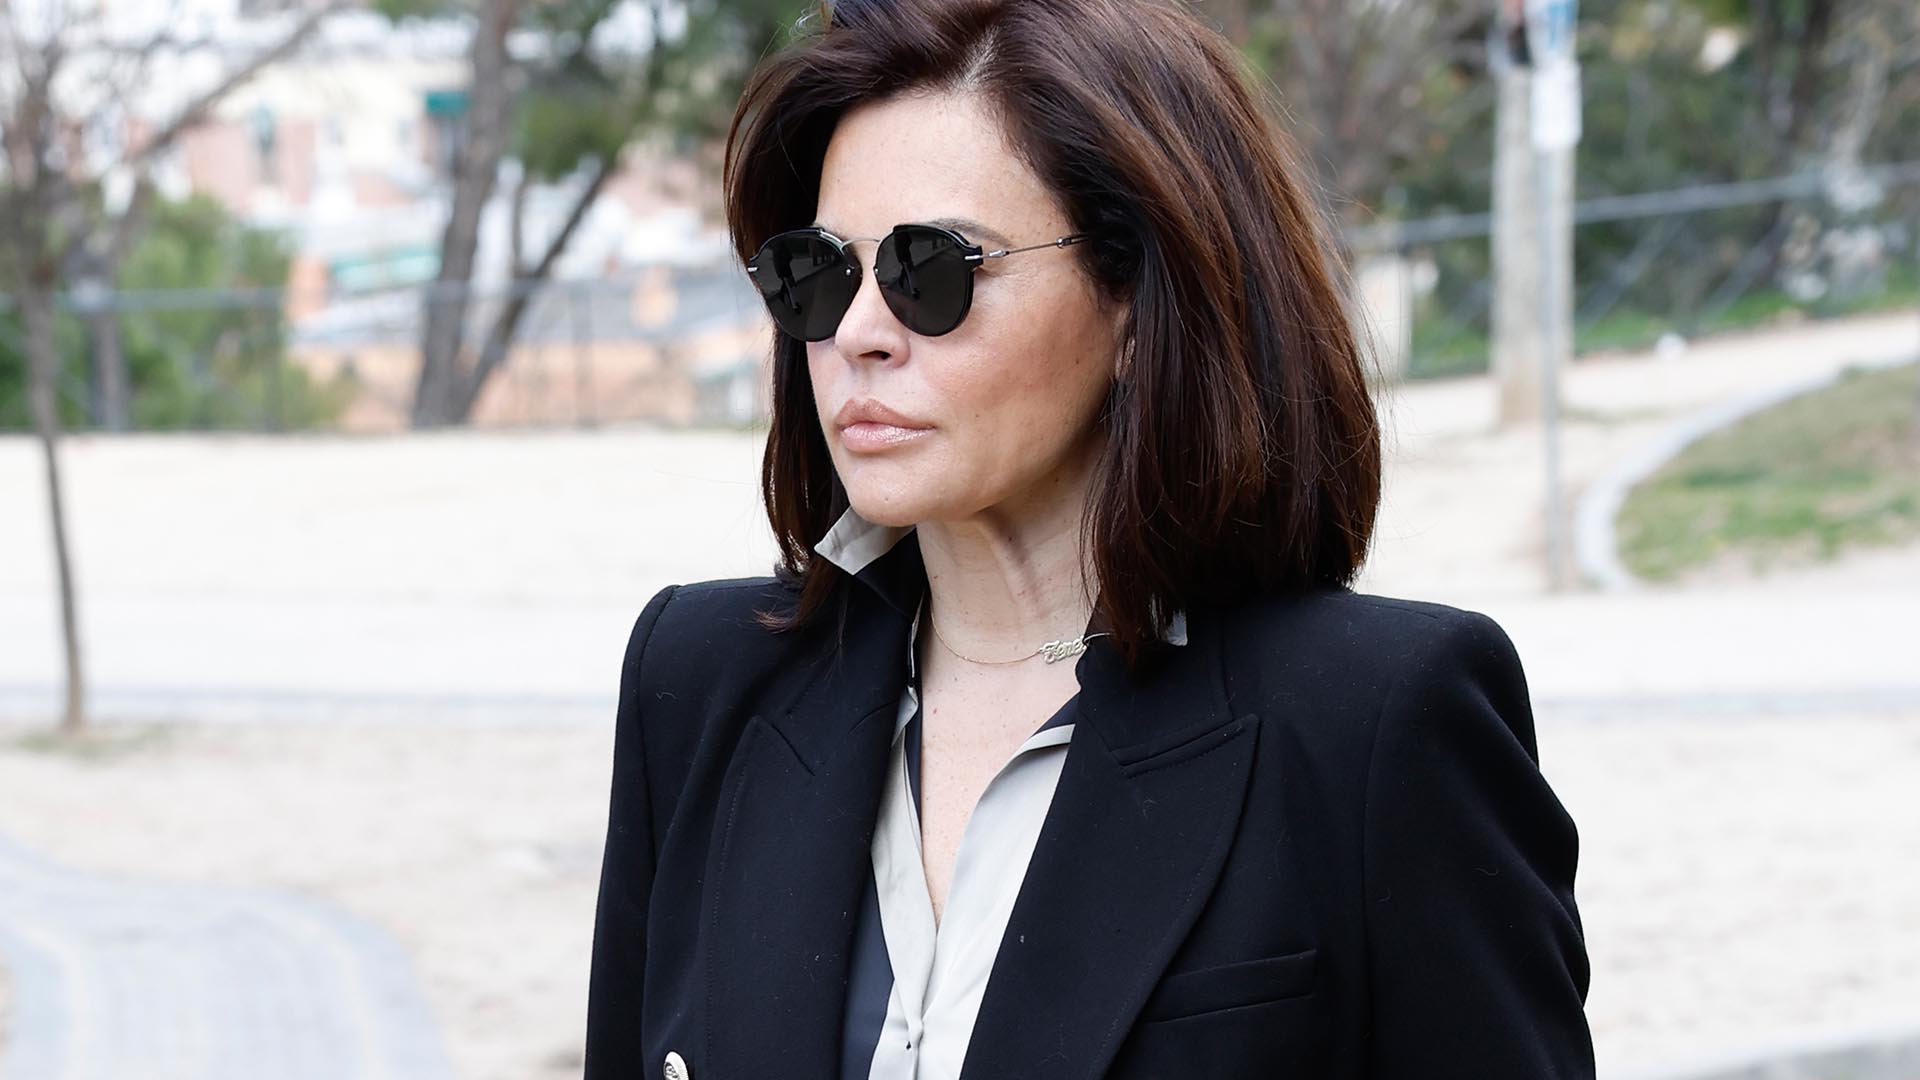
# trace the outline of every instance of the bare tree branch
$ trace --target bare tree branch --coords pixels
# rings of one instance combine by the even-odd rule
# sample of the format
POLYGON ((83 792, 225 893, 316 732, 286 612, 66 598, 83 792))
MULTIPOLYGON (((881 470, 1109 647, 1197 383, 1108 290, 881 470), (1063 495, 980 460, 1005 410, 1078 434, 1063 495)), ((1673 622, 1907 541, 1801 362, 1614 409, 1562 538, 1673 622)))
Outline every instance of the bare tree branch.
POLYGON ((308 13, 287 36, 230 72, 213 87, 200 94, 167 124, 132 153, 125 163, 134 168, 143 167, 150 159, 170 147, 183 133, 202 122, 220 101, 268 67, 285 59, 299 49, 327 19, 356 5, 356 0, 327 0, 308 13))
POLYGON ((617 162, 598 161, 587 183, 576 197, 562 226, 550 240, 539 262, 516 284, 492 324, 474 369, 465 375, 458 387, 457 401, 460 415, 468 415, 488 379, 505 360, 521 321, 536 294, 534 290, 518 287, 526 283, 542 282, 549 278, 557 262, 615 170, 617 162))

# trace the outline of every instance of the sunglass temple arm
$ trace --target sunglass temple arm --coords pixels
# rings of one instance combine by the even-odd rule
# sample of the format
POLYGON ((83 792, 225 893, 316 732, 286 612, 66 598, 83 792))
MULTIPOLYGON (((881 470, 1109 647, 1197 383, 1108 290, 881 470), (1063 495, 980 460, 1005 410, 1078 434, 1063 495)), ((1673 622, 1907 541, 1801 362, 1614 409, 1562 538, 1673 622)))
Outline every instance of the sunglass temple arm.
POLYGON ((984 252, 978 255, 968 257, 969 261, 976 261, 987 259, 1002 258, 1012 254, 1048 248, 1060 248, 1089 239, 1089 234, 1072 234, 1050 242, 1011 249, 1001 249, 984 252))

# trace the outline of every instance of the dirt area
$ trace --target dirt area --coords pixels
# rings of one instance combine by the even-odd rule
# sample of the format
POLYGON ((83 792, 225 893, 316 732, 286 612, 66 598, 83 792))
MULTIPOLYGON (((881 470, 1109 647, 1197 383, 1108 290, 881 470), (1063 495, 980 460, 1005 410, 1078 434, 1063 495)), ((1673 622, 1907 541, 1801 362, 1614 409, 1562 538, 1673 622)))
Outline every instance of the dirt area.
POLYGON ((1576 888, 1594 969, 1588 1009, 1604 1074, 1627 1075, 1677 1062, 1737 1054, 1763 1039, 1801 1039, 1870 1027, 1920 1031, 1920 835, 1920 818, 1911 813, 1913 779, 1920 774, 1920 708, 1869 715, 1663 717, 1647 715, 1544 725, 1540 738, 1544 771, 1577 823, 1582 841, 1576 888))
MULTIPOLYGON (((279 725, 172 726, 125 752, 91 756, 22 747, 16 734, 0 750, 0 832, 71 867, 156 880, 289 888, 330 901, 394 934, 412 957, 459 1075, 476 1080, 534 1080, 578 1075, 589 945, 610 743, 607 730, 279 725)), ((1589 1010, 1603 1064, 1622 1067, 1690 1055, 1760 1030, 1797 1029, 1877 1016, 1920 997, 1920 821, 1901 811, 1920 766, 1920 715, 1760 718, 1540 719, 1545 771, 1581 829, 1580 901, 1595 969, 1589 1010)))
POLYGON ((458 1075, 475 1080, 534 1080, 579 1075, 590 938, 611 753, 611 717, 605 729, 469 730, 443 725, 377 727, 356 725, 176 726, 121 752, 87 753, 24 747, 17 729, 0 736, 0 833, 68 868, 147 879, 213 885, 282 887, 331 902, 395 935, 411 957, 458 1075))

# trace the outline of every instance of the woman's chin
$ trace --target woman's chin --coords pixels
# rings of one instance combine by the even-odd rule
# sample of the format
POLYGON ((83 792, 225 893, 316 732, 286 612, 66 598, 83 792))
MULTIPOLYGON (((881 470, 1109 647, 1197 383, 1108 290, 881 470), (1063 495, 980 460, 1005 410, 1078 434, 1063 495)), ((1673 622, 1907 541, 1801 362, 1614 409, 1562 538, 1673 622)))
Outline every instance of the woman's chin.
POLYGON ((865 473, 844 481, 850 505, 863 518, 878 525, 894 527, 905 527, 944 516, 943 511, 949 508, 949 500, 941 498, 941 484, 937 477, 918 475, 917 471, 881 477, 863 469, 865 473))
POLYGON ((862 517, 877 524, 898 527, 911 525, 923 520, 944 501, 940 495, 945 486, 946 472, 922 455, 913 455, 917 460, 908 460, 907 455, 880 455, 836 454, 835 465, 851 506, 862 517))
POLYGON ((926 519, 926 515, 919 510, 920 503, 918 499, 856 494, 850 491, 849 501, 853 509, 862 518, 877 525, 900 528, 908 527, 926 519))

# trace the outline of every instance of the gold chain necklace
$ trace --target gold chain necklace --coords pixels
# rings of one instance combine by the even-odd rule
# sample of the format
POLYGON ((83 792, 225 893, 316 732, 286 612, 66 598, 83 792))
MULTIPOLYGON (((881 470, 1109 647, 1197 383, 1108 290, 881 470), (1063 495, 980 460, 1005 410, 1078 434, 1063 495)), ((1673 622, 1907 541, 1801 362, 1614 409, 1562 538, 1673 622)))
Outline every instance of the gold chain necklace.
POLYGON ((956 657, 978 665, 991 666, 1003 666, 1021 662, 1036 656, 1043 656, 1046 663, 1051 664, 1083 653, 1088 647, 1087 643, 1094 638, 1109 636, 1105 631, 1084 635, 1076 639, 1048 641, 1030 653, 1007 660, 981 660, 957 651, 939 632, 936 623, 929 617, 928 624, 938 642, 956 657))

